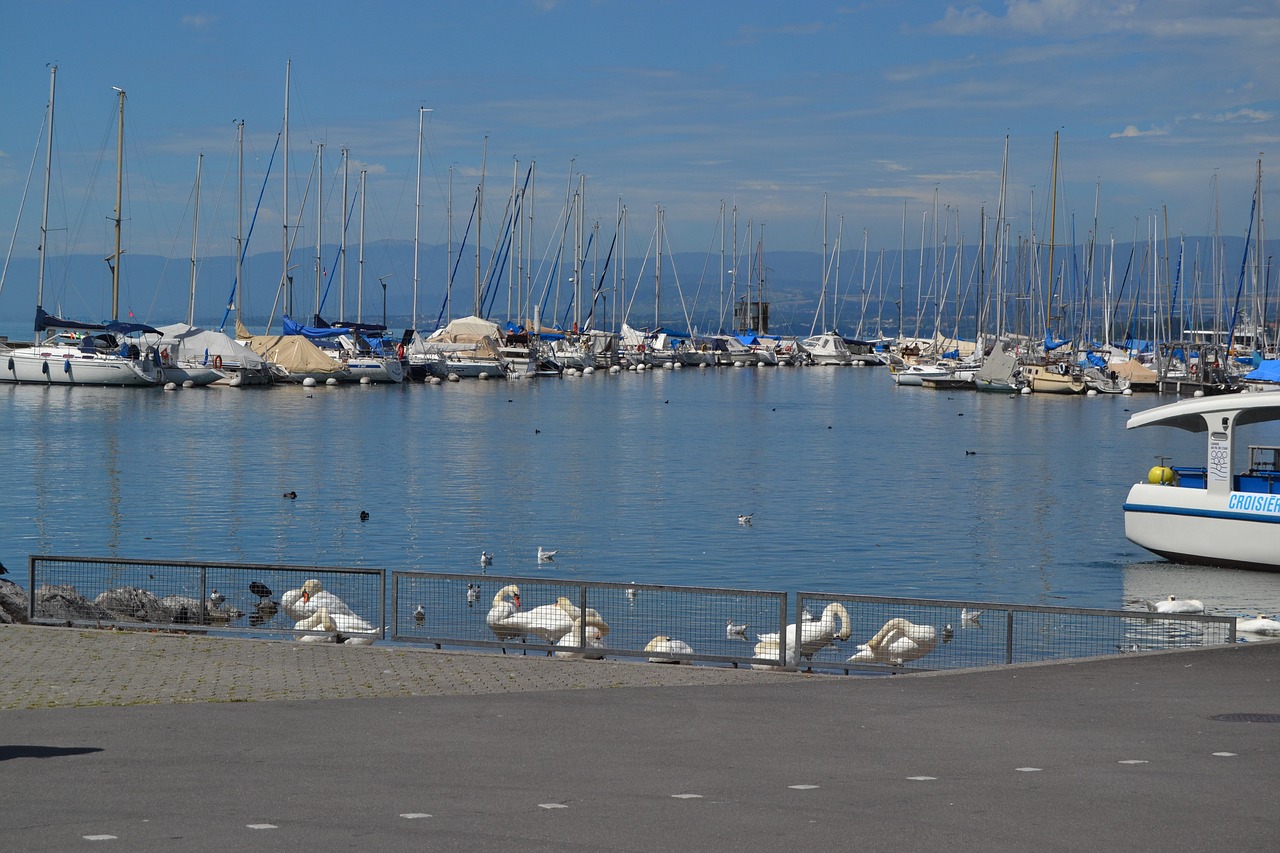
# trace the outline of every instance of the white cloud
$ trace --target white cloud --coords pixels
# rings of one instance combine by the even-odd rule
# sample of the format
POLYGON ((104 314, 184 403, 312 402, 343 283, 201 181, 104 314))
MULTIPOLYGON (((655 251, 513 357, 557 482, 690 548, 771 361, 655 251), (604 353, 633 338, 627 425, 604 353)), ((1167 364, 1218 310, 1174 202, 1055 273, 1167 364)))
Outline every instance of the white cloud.
POLYGON ((1153 127, 1147 130, 1140 130, 1136 125, 1127 125, 1123 131, 1110 133, 1110 138, 1131 138, 1153 136, 1161 136, 1169 134, 1167 129, 1153 127))
POLYGON ((1275 118, 1276 114, 1249 108, 1244 108, 1236 110, 1214 114, 1202 114, 1195 116, 1195 118, 1214 123, 1224 124, 1255 123, 1269 121, 1275 118))
POLYGON ((212 25, 216 20, 214 16, 202 13, 184 15, 181 20, 181 26, 194 29, 206 29, 212 25))

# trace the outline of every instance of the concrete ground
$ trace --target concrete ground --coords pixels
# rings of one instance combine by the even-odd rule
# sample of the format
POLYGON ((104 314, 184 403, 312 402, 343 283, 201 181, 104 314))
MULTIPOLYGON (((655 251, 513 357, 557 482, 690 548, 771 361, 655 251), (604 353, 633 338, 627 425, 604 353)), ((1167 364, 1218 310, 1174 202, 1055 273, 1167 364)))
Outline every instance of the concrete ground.
POLYGON ((0 837, 6 850, 63 850, 99 845, 126 850, 352 849, 389 850, 771 850, 800 847, 980 851, 1269 849, 1280 824, 1280 641, 980 671, 867 678, 376 647, 357 647, 26 626, 0 626, 0 837))

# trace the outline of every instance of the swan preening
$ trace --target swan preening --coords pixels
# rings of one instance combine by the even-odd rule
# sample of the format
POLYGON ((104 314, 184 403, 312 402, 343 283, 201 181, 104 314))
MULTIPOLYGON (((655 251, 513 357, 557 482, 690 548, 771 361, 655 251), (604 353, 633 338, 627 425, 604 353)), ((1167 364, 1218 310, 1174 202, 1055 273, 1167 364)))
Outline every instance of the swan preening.
POLYGON ((568 632, 556 642, 556 646, 576 649, 580 648, 579 639, 581 635, 581 651, 559 650, 553 653, 557 658, 599 660, 604 658, 604 654, 585 650, 590 649, 602 649, 606 646, 603 641, 604 634, 601 629, 593 625, 585 625, 579 620, 574 620, 568 632))
POLYGON ((499 640, 511 640, 519 638, 531 638, 554 645, 573 630, 575 623, 580 621, 585 628, 597 631, 601 640, 610 630, 607 623, 595 609, 588 608, 584 611, 563 595, 553 604, 539 606, 527 611, 520 610, 520 591, 518 585, 512 584, 501 588, 493 599, 491 608, 486 617, 486 623, 499 640))
POLYGON ((1206 611, 1201 601, 1192 599, 1178 599, 1175 595, 1170 595, 1164 600, 1153 602, 1142 599, 1131 599, 1128 603, 1144 605, 1149 611, 1172 614, 1202 614, 1206 611))
POLYGON ((321 581, 309 578, 299 589, 290 590, 282 595, 280 605, 291 618, 300 623, 308 620, 323 611, 327 616, 327 621, 321 620, 306 629, 295 626, 298 630, 324 630, 335 634, 335 641, 356 645, 370 645, 377 639, 377 628, 355 613, 341 598, 323 589, 321 581), (326 627, 332 622, 333 628, 326 627))
MULTIPOLYGON (((845 607, 836 601, 825 606, 820 619, 801 619, 799 632, 795 623, 787 625, 785 636, 785 667, 796 667, 801 659, 808 659, 823 648, 834 644, 835 639, 846 640, 851 636, 852 628, 849 615, 845 607)), ((778 632, 758 634, 758 641, 754 650, 754 657, 777 660, 780 655, 778 632)), ((752 664, 753 668, 772 669, 777 665, 763 664, 752 664)))
POLYGON ((890 664, 901 664, 918 659, 933 651, 939 639, 935 626, 915 624, 904 618, 898 617, 889 620, 867 643, 859 645, 856 653, 849 658, 847 662, 890 664))
POLYGON ((326 633, 318 634, 308 634, 298 638, 300 642, 317 643, 324 643, 335 642, 337 637, 337 626, 326 609, 320 606, 313 614, 295 623, 295 630, 302 631, 321 631, 326 633))
POLYGON ((689 656, 687 657, 652 657, 648 658, 649 663, 687 664, 691 662, 689 658, 695 654, 693 648, 683 641, 663 635, 657 635, 645 646, 644 651, 652 654, 689 656))

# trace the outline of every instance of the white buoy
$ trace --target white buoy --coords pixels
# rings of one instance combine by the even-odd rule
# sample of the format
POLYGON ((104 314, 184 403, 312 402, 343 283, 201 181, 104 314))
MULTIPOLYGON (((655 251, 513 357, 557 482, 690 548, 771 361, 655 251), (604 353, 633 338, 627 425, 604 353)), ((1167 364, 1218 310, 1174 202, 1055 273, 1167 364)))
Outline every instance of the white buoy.
POLYGON ((736 361, 732 363, 735 368, 740 368, 744 367, 744 363, 740 361, 736 361))
POLYGON ((447 376, 448 381, 453 382, 460 382, 460 376, 456 373, 450 372, 447 376))
POLYGON ((317 384, 315 378, 311 377, 307 377, 303 379, 302 385, 309 388, 313 387, 317 384))
POLYGON ((594 374, 595 370, 594 366, 587 366, 583 368, 582 373, 584 375, 590 375, 594 374))
POLYGON ((767 366, 766 363, 762 362, 758 362, 756 366, 758 368, 764 368, 767 366))
POLYGON ((674 369, 679 370, 679 369, 683 369, 684 365, 683 363, 679 362, 675 362, 674 365, 674 369))
POLYGON ((339 384, 339 382, 335 377, 330 377, 326 379, 326 386, 335 386, 339 384))
POLYGON ((178 387, 176 383, 172 382, 168 382, 163 386, 163 390, 168 391, 176 391, 178 387))
POLYGON ((1086 397, 1094 397, 1098 396, 1097 390, 1090 388, 1086 393, 1086 397))
POLYGON ((708 366, 706 362, 702 362, 698 364, 698 368, 700 369, 704 369, 708 366))
POLYGON ((432 376, 429 381, 431 385, 438 385, 442 384, 443 380, 438 376, 432 376))
POLYGON ((478 376, 478 380, 488 380, 489 376, 488 372, 482 371, 478 376))
POLYGON ((609 366, 609 374, 616 374, 621 372, 621 367, 617 364, 609 366))
POLYGON ((1126 388, 1121 392, 1123 396, 1132 396, 1132 392, 1131 388, 1126 388))
POLYGON ((183 388, 191 388, 195 387, 195 382, 189 379, 183 382, 182 385, 183 388))
POLYGON ((1201 389, 1197 389, 1192 396, 1196 398, 1200 398, 1205 396, 1205 392, 1201 389))
POLYGON ((1032 392, 1030 386, 1023 386, 1019 392, 1023 395, 1030 395, 1032 392))
POLYGON ((361 376, 359 381, 361 385, 371 385, 372 381, 371 377, 367 376, 361 376))

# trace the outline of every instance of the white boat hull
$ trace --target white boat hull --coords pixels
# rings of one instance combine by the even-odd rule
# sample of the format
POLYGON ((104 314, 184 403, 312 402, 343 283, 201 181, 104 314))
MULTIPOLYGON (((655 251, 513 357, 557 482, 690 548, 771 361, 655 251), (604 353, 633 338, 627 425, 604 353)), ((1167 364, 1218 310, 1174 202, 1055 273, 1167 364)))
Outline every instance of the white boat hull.
POLYGON ((350 381, 359 382, 366 378, 372 383, 401 383, 404 378, 404 370, 400 361, 394 358, 358 357, 353 357, 346 360, 346 366, 350 374, 350 381))
POLYGON ((0 381, 22 384, 151 387, 161 383, 161 373, 148 361, 129 359, 118 355, 98 353, 92 354, 70 347, 40 345, 35 347, 11 350, 0 354, 0 381))
POLYGON ((1125 535, 1134 543, 1173 562, 1222 566, 1280 572, 1280 494, 1239 493, 1212 494, 1205 489, 1138 483, 1131 488, 1124 507, 1125 535))

